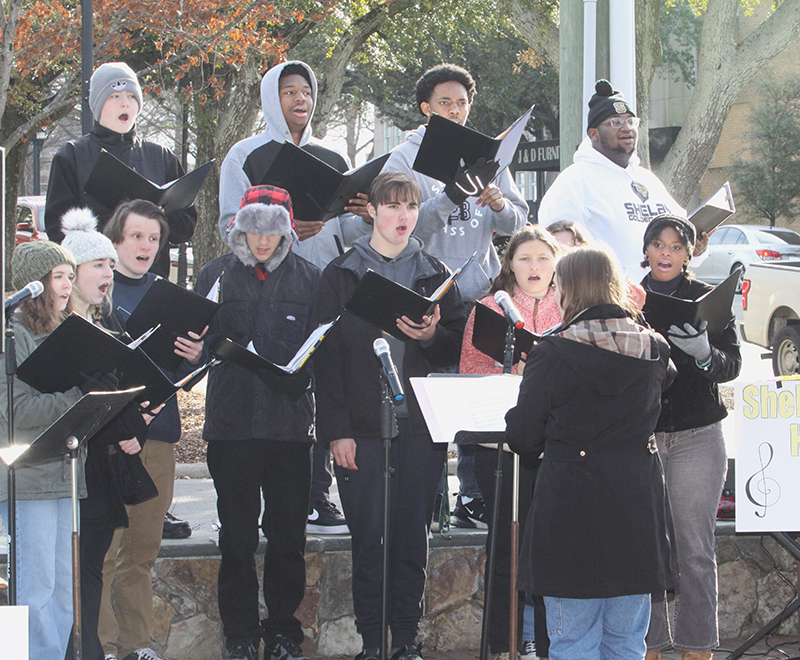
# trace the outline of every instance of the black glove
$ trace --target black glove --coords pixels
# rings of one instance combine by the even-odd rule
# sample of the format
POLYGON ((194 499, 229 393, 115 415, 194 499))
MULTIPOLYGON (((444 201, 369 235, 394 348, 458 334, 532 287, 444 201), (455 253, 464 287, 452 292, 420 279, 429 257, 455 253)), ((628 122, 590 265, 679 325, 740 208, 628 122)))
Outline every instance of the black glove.
POLYGON ((466 166, 463 161, 452 182, 446 186, 444 192, 452 202, 460 206, 470 197, 480 195, 495 177, 499 169, 498 161, 481 158, 470 166, 466 166))
POLYGON ((121 375, 114 371, 102 374, 98 371, 91 375, 81 372, 79 375, 86 379, 79 387, 82 393, 86 394, 90 392, 108 392, 117 391, 121 375))

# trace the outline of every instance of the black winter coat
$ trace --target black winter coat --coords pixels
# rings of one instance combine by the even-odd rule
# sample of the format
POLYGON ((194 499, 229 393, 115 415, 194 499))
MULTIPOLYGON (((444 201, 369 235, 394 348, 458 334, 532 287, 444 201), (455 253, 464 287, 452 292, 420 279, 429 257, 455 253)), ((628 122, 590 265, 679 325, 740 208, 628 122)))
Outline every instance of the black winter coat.
MULTIPOLYGON (((207 346, 213 346, 216 340, 226 337, 245 347, 252 341, 258 354, 276 364, 287 364, 312 332, 311 309, 318 288, 320 272, 315 266, 290 251, 282 262, 263 282, 258 280, 254 268, 245 265, 232 253, 213 260, 201 270, 194 290, 205 297, 221 274, 221 307, 211 323, 205 340, 207 346)), ((255 373, 229 361, 224 361, 209 371, 203 438, 209 440, 265 439, 285 441, 313 442, 315 438, 314 417, 314 396, 309 390, 297 396, 280 393, 263 382, 255 373)))
MULTIPOLYGON (((90 133, 62 146, 53 159, 48 183, 45 213, 45 227, 50 240, 61 244, 64 237, 61 227, 61 217, 68 210, 78 207, 89 207, 98 218, 98 230, 102 230, 113 211, 85 193, 83 189, 102 149, 107 151, 146 178, 156 184, 161 185, 178 178, 185 173, 178 159, 169 149, 137 137, 134 129, 123 135, 104 127, 96 122, 90 133)), ((197 220, 196 208, 192 207, 167 215, 169 231, 168 242, 181 243, 191 240, 197 220)), ((159 253, 151 269, 154 274, 169 277, 169 253, 166 245, 159 253)))
MULTIPOLYGON (((314 312, 315 323, 327 322, 341 314, 341 318, 315 353, 314 362, 317 391, 317 415, 318 437, 328 447, 331 441, 343 438, 381 438, 380 416, 381 398, 380 363, 373 353, 373 341, 383 335, 381 330, 342 309, 360 281, 355 270, 360 259, 358 252, 352 249, 328 265, 322 275, 314 312)), ((457 286, 452 286, 440 302, 441 317, 430 345, 426 346, 415 340, 406 341, 402 369, 411 435, 427 434, 427 428, 408 378, 423 377, 458 364, 466 315, 457 286)), ((416 255, 418 261, 413 290, 425 296, 430 296, 451 273, 446 265, 423 251, 416 255)))
MULTIPOLYGON (((674 432, 703 427, 717 422, 727 417, 727 411, 719 393, 718 383, 730 382, 739 375, 741 368, 740 347, 735 327, 735 315, 732 314, 725 329, 714 337, 709 338, 712 350, 711 364, 706 371, 698 367, 694 358, 671 345, 671 356, 678 372, 671 386, 663 394, 661 404, 661 414, 656 428, 657 432, 674 432)), ((710 284, 682 276, 674 296, 686 300, 696 300, 712 289, 710 284)), ((641 283, 646 284, 647 277, 641 283)))
MULTIPOLYGON (((673 574, 667 527, 668 518, 662 466, 651 437, 659 414, 661 391, 668 369, 669 345, 660 335, 650 332, 653 358, 644 360, 555 335, 547 337, 531 349, 524 372, 517 405, 507 413, 507 441, 528 462, 544 451, 521 548, 518 588, 537 595, 568 598, 603 598, 659 592, 671 586, 673 574)), ((619 307, 603 304, 585 311, 581 319, 607 319, 625 316, 619 307)))

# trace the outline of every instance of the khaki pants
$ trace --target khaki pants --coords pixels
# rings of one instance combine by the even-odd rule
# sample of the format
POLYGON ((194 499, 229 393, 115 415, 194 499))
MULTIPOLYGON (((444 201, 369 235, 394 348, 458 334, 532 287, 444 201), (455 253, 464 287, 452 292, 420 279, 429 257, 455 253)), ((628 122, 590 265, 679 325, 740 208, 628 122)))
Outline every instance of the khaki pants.
POLYGON ((156 498, 127 508, 130 526, 116 530, 103 567, 103 590, 98 631, 104 652, 122 658, 134 650, 151 647, 150 630, 153 614, 152 578, 151 571, 160 550, 164 517, 172 502, 174 486, 175 461, 173 444, 155 440, 147 440, 141 453, 141 460, 160 493, 156 498))

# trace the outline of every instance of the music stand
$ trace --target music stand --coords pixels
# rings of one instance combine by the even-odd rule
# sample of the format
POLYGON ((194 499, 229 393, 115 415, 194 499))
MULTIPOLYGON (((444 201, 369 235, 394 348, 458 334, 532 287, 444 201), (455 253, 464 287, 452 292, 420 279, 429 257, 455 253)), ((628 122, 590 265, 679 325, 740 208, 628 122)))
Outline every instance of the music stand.
MULTIPOLYGON (((27 445, 16 444, 0 449, 0 458, 8 466, 10 487, 8 495, 9 519, 16 518, 16 504, 15 481, 12 477, 17 468, 34 464, 69 453, 71 462, 72 544, 74 643, 76 660, 82 660, 81 606, 80 595, 80 554, 77 475, 78 471, 78 452, 81 444, 88 440, 145 388, 140 387, 128 390, 111 392, 94 392, 85 395, 54 422, 37 438, 27 445)), ((16 578, 16 553, 11 551, 17 540, 8 534, 9 554, 9 573, 13 582, 16 578)))

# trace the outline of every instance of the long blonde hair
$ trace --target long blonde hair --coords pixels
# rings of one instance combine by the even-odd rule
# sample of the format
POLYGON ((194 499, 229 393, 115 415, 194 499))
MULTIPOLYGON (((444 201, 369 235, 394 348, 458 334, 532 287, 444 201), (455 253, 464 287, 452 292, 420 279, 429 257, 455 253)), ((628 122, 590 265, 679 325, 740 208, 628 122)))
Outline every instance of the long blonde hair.
POLYGON ((604 247, 595 244, 576 248, 560 258, 556 265, 556 279, 559 292, 564 326, 568 325, 576 316, 586 309, 599 304, 612 304, 617 305, 633 316, 636 311, 629 297, 627 278, 615 257, 604 247))

